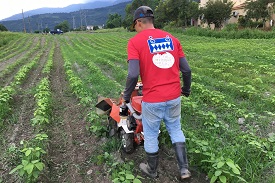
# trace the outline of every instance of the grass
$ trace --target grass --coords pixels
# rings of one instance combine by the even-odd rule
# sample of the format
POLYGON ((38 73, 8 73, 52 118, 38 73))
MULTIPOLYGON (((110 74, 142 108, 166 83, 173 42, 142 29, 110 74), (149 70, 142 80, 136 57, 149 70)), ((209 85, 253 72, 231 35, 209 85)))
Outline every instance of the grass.
POLYGON ((0 32, 0 50, 2 46, 3 47, 7 45, 14 40, 19 39, 17 38, 23 37, 23 34, 18 33, 6 32, 0 32))

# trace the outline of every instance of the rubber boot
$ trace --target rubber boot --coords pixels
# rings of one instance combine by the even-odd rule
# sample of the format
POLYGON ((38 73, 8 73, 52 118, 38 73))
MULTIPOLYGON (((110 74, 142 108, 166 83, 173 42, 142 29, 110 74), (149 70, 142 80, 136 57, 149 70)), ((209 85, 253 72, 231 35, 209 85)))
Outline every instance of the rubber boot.
POLYGON ((147 153, 146 151, 147 159, 147 163, 141 163, 139 166, 142 172, 146 174, 147 175, 152 178, 156 178, 157 176, 157 170, 159 158, 159 154, 158 152, 154 153, 147 153))
POLYGON ((178 163, 179 166, 181 179, 185 179, 191 177, 191 174, 189 170, 188 169, 188 162, 186 153, 186 149, 185 142, 178 142, 173 144, 176 154, 176 156, 178 163))

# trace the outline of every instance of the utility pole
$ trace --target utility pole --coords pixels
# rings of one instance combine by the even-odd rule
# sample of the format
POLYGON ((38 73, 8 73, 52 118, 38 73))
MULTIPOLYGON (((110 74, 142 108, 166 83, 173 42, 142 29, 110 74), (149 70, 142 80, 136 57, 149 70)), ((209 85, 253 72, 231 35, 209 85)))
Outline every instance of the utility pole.
POLYGON ((23 8, 22 11, 23 23, 24 33, 26 33, 26 29, 24 17, 23 8))
POLYGON ((87 25, 86 14, 86 10, 84 13, 84 17, 86 28, 87 31, 87 25))
POLYGON ((73 30, 77 29, 76 28, 75 21, 75 17, 73 15, 73 30))
POLYGON ((41 31, 43 34, 43 27, 42 18, 41 21, 41 31))
POLYGON ((28 16, 29 29, 29 32, 32 33, 32 31, 30 23, 30 17, 28 16))
POLYGON ((83 23, 82 21, 84 21, 86 26, 85 30, 86 28, 87 30, 87 24, 86 15, 86 11, 84 11, 80 9, 80 15, 81 25, 81 29, 82 31, 83 23))
POLYGON ((80 8, 80 30, 82 30, 82 13, 80 8))

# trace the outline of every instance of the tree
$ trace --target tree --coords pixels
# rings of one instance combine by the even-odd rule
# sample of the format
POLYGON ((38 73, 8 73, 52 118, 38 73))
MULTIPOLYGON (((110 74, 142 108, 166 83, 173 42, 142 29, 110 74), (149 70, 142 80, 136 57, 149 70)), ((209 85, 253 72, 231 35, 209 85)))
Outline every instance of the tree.
POLYGON ((208 25, 212 23, 216 25, 214 26, 217 28, 221 28, 222 24, 228 19, 231 17, 231 10, 233 6, 233 2, 231 1, 227 2, 223 2, 220 0, 215 1, 211 0, 206 3, 206 7, 202 9, 203 14, 208 24, 208 25))
POLYGON ((199 5, 197 2, 190 0, 168 0, 164 1, 160 1, 157 7, 155 12, 156 18, 156 25, 160 27, 162 27, 167 24, 173 24, 177 26, 186 26, 190 25, 190 21, 192 18, 197 19, 200 14, 199 5))
POLYGON ((95 26, 93 26, 93 30, 98 30, 99 28, 97 25, 95 26))
POLYGON ((245 8, 247 11, 247 17, 250 19, 255 19, 257 23, 260 20, 262 20, 263 25, 270 17, 270 8, 269 3, 274 3, 275 1, 275 0, 262 0, 252 1, 250 0, 246 2, 245 8))
POLYGON ((160 1, 156 8, 154 13, 155 19, 155 26, 159 28, 162 28, 163 27, 169 22, 166 9, 167 9, 167 1, 160 1))
POLYGON ((199 3, 198 3, 194 1, 190 1, 186 0, 185 3, 182 4, 182 9, 184 9, 184 11, 180 11, 178 18, 179 22, 179 25, 187 26, 190 25, 190 20, 193 19, 198 19, 199 15, 200 17, 201 12, 199 8, 199 3))
POLYGON ((63 31, 64 32, 68 32, 70 30, 68 21, 67 20, 60 23, 61 24, 56 25, 54 29, 59 29, 63 31))
POLYGON ((2 24, 0 24, 0 31, 8 31, 8 29, 2 24))
POLYGON ((48 28, 46 28, 44 29, 43 30, 44 33, 49 33, 50 31, 50 29, 48 28))
POLYGON ((106 23, 106 27, 111 29, 114 28, 121 27, 122 23, 122 16, 116 13, 114 14, 109 14, 109 15, 108 19, 106 23))
POLYGON ((149 6, 154 12, 154 8, 155 10, 157 3, 158 5, 159 0, 133 0, 132 3, 128 4, 125 9, 126 14, 124 19, 122 23, 122 24, 124 28, 128 28, 129 29, 133 21, 133 15, 135 10, 139 7, 143 5, 149 6))

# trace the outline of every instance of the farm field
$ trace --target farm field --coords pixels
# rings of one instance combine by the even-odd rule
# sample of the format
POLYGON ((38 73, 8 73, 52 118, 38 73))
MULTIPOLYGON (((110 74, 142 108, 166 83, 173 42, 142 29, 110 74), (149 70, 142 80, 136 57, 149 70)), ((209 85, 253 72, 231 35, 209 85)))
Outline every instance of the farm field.
MULTIPOLYGON (((159 178, 153 181, 144 177, 138 169, 138 164, 144 160, 145 154, 142 146, 138 147, 134 153, 130 155, 120 153, 120 142, 106 137, 107 123, 106 117, 96 115, 95 106, 99 96, 117 98, 124 88, 127 74, 126 50, 127 40, 136 33, 115 32, 90 34, 84 33, 68 33, 59 36, 11 33, 0 33, 0 182, 113 182, 179 182, 174 154, 167 131, 162 125, 160 137, 160 153, 159 178)), ((191 36, 175 33, 181 42, 188 61, 192 70, 192 92, 189 98, 182 98, 182 127, 187 138, 187 149, 192 178, 186 182, 192 183, 221 182, 232 182, 275 183, 275 39, 233 39, 220 39, 191 36)))

